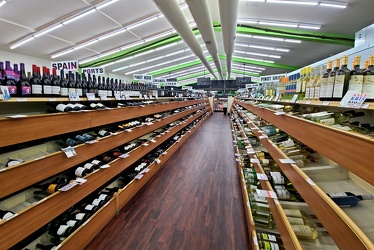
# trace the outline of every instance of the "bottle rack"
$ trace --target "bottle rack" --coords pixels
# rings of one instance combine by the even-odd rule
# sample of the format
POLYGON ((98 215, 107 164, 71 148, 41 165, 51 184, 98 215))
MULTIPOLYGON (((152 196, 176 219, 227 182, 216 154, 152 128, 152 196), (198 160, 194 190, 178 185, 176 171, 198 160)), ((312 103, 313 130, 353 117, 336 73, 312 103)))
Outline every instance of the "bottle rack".
MULTIPOLYGON (((299 167, 291 163, 282 163, 280 159, 288 159, 288 157, 265 136, 262 133, 257 126, 252 123, 240 110, 239 113, 278 165, 286 176, 292 183, 299 193, 321 222, 340 249, 374 249, 373 243, 342 209, 333 202, 320 187, 313 182, 299 167)), ((287 116, 288 115, 276 116, 273 111, 258 108, 248 104, 237 102, 237 104, 276 126, 280 124, 284 126, 277 127, 287 133, 289 132, 285 128, 285 124, 295 128, 296 125, 292 124, 293 120, 283 121, 283 119, 293 119, 304 122, 304 120, 287 116), (257 113, 251 110, 259 111, 257 113)), ((313 128, 306 128, 307 124, 303 127, 299 124, 298 130, 304 129, 304 138, 308 137, 312 141, 316 139, 317 134, 309 134, 306 132, 313 128)), ((319 127, 320 125, 309 122, 311 127, 319 127)), ((297 139, 300 139, 291 133, 288 133, 297 139)), ((331 129, 326 126, 320 126, 326 129, 331 129)), ((329 138, 325 138, 327 142, 327 144, 329 138)))
MULTIPOLYGON (((189 101, 176 102, 140 107, 132 107, 107 110, 66 114, 47 115, 32 117, 35 127, 39 118, 43 120, 49 117, 57 117, 62 123, 67 115, 76 115, 75 122, 87 115, 91 116, 91 123, 84 128, 99 126, 94 124, 103 124, 104 119, 99 116, 108 117, 112 114, 116 115, 117 122, 149 114, 153 114, 196 104, 200 106, 158 120, 149 125, 133 128, 131 132, 125 131, 100 139, 98 143, 80 145, 75 148, 77 156, 68 159, 63 152, 57 152, 40 159, 26 162, 6 169, 0 172, 0 178, 2 185, 0 198, 6 196, 54 175, 96 156, 155 130, 161 127, 200 110, 193 116, 169 129, 161 136, 148 143, 148 146, 142 145, 129 153, 126 158, 119 158, 111 162, 109 168, 101 169, 86 176, 87 182, 72 188, 66 192, 59 191, 34 204, 7 220, 0 222, 0 231, 3 235, 0 244, 0 249, 7 249, 20 241, 78 202, 104 184, 178 132, 192 122, 209 112, 207 100, 193 100, 189 101), (135 117, 134 109, 138 111, 135 117)), ((21 127, 20 123, 29 128, 30 123, 23 121, 29 119, 0 119, 1 128, 4 128, 3 122, 21 127)), ((110 212, 106 212, 96 218, 102 227, 113 217, 110 212)), ((126 191, 122 196, 127 197, 123 202, 116 202, 115 207, 117 212, 135 193, 136 188, 125 196, 126 191)), ((81 241, 85 238, 86 245, 92 238, 83 235, 77 238, 81 241)), ((0 128, 0 135, 4 135, 5 131, 0 128)), ((114 123, 112 117, 106 124, 114 123)), ((69 128, 69 131, 75 131, 76 128, 69 128)), ((107 205, 109 211, 113 205, 107 205)), ((55 129, 54 134, 60 133, 55 129)), ((25 140, 21 133, 21 140, 25 140)), ((48 126, 52 127, 49 122, 48 126)))
MULTIPOLYGON (((298 240, 287 219, 282 207, 277 199, 270 198, 266 198, 268 204, 273 216, 275 223, 280 234, 282 238, 283 243, 286 249, 302 249, 298 240)), ((251 209, 249 204, 248 195, 247 189, 245 184, 243 172, 239 165, 239 170, 241 178, 241 182, 243 182, 242 189, 243 196, 246 195, 245 202, 245 208, 246 212, 249 216, 249 220, 251 228, 249 228, 250 236, 253 240, 253 244, 256 244, 257 240, 257 234, 252 232, 254 226, 255 229, 255 223, 252 217, 251 209)), ((260 163, 253 150, 253 153, 248 153, 251 162, 257 174, 265 174, 260 163)), ((262 189, 267 191, 274 192, 273 188, 268 181, 263 180, 259 180, 261 185, 262 189)), ((247 138, 239 122, 236 122, 238 127, 240 128, 241 135, 245 140, 246 148, 252 148, 252 147, 247 138)), ((258 244, 253 247, 258 248, 258 244)), ((237 146, 235 151, 238 152, 237 146)))
POLYGON ((277 115, 273 110, 257 107, 239 100, 234 101, 239 105, 265 120, 272 124, 293 137, 324 155, 363 179, 372 185, 374 185, 374 171, 372 171, 372 167, 374 147, 374 138, 373 138, 356 133, 349 132, 341 130, 300 118, 292 116, 286 114, 282 115, 277 115), (340 148, 336 148, 338 144, 340 148))

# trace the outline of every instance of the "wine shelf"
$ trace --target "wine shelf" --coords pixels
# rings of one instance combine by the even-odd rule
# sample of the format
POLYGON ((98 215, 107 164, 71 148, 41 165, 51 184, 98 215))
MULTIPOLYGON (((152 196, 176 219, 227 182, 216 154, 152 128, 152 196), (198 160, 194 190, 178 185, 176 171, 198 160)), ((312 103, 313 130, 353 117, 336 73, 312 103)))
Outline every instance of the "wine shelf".
POLYGON ((59 113, 51 114, 34 115, 25 117, 15 118, 0 118, 0 136, 2 139, 0 142, 0 147, 58 135, 79 130, 94 128, 94 127, 122 121, 148 115, 201 103, 206 102, 206 100, 192 100, 190 101, 183 101, 154 104, 141 107, 141 106, 117 108, 111 109, 88 111, 59 113))
POLYGON ((0 225, 0 231, 5 235, 0 242, 0 249, 7 249, 26 237, 78 202, 84 197, 96 190, 96 189, 110 180, 136 161, 150 152, 155 148, 171 137, 180 130, 209 111, 205 110, 187 119, 185 123, 179 124, 169 129, 170 132, 165 134, 157 139, 156 143, 149 143, 149 146, 141 146, 131 152, 128 157, 123 159, 119 158, 112 162, 109 168, 102 169, 89 175, 87 178, 87 182, 82 185, 79 185, 66 192, 61 192, 59 191, 49 196, 45 199, 33 205, 7 221, 3 221, 0 225))
POLYGON ((293 137, 339 164, 341 166, 347 169, 372 185, 374 185, 374 171, 372 171, 372 167, 374 147, 374 139, 366 136, 337 129, 321 124, 316 123, 311 121, 287 115, 275 115, 274 111, 258 107, 238 101, 236 103, 282 130, 293 137))
POLYGON ((76 147, 77 156, 69 158, 62 151, 56 152, 40 159, 23 163, 13 167, 6 168, 2 171, 0 171, 0 183, 3 183, 0 192, 0 198, 20 190, 56 174, 66 170, 71 167, 77 165, 105 152, 131 141, 141 136, 157 129, 194 112, 201 107, 197 107, 195 108, 177 113, 159 121, 155 121, 151 126, 144 125, 140 127, 132 129, 132 132, 121 132, 115 135, 99 139, 99 143, 89 144, 83 144, 76 147))
MULTIPOLYGON (((284 212, 282 207, 277 199, 267 198, 266 199, 273 216, 275 223, 280 234, 284 245, 286 249, 302 249, 302 248, 284 212)), ((260 182, 262 189, 274 192, 273 188, 268 181, 260 180, 260 182)), ((255 169, 256 173, 266 174, 259 163, 251 163, 255 169)), ((251 160, 258 160, 255 154, 247 154, 251 160)), ((241 126, 237 123, 240 128, 241 135, 243 138, 247 138, 241 126)), ((252 146, 248 143, 245 145, 250 147, 252 146)))
POLYGON ((132 199, 136 194, 154 175, 174 153, 206 119, 205 118, 197 124, 196 128, 191 129, 191 133, 189 133, 181 139, 180 143, 176 143, 166 150, 167 154, 162 155, 159 157, 160 163, 154 162, 147 167, 151 170, 138 180, 134 179, 119 192, 115 194, 113 199, 108 204, 102 208, 92 217, 64 241, 60 245, 60 249, 83 249, 118 212, 132 199))
MULTIPOLYGON (((295 102, 291 102, 291 100, 286 100, 274 101, 258 99, 244 98, 239 98, 244 101, 250 100, 248 101, 256 101, 272 103, 277 103, 286 105, 295 104, 308 105, 315 106, 334 107, 339 108, 343 108, 345 107, 340 107, 340 102, 336 101, 325 101, 327 102, 316 100, 296 100, 295 102)), ((363 103, 364 107, 361 107, 361 109, 374 110, 374 105, 370 103, 363 103), (365 106, 368 105, 368 107, 365 106)))
MULTIPOLYGON (((263 134, 260 132, 258 127, 251 122, 240 112, 239 112, 245 120, 254 133, 259 139, 262 144, 267 150, 286 176, 297 190, 322 223, 339 248, 344 249, 373 249, 374 245, 356 224, 346 215, 342 209, 333 202, 321 188, 317 185, 298 167, 295 164, 283 163, 279 159, 289 159, 286 155, 267 138, 262 138, 263 134)), ((272 124, 272 121, 260 115, 259 116, 272 124)), ((274 122, 273 126, 277 126, 274 122)), ((315 138, 309 138, 312 140, 315 138)))

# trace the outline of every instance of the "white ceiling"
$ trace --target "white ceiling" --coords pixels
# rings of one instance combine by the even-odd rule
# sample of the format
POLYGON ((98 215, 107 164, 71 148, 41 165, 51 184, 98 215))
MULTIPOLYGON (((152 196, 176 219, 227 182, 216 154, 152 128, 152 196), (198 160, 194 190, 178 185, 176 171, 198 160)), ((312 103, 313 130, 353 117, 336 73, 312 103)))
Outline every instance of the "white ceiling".
MULTIPOLYGON (((77 60, 81 62, 86 59, 138 42, 174 29, 164 16, 152 21, 130 29, 119 34, 58 57, 50 58, 55 54, 85 43, 108 33, 130 25, 147 18, 161 13, 152 0, 119 0, 77 20, 33 39, 28 42, 13 49, 10 46, 31 36, 54 24, 58 24, 82 11, 86 11, 107 1, 85 0, 8 0, 0 9, 0 50, 12 52, 54 61, 77 60)), ((329 33, 328 36, 349 36, 354 37, 355 32, 369 25, 374 23, 374 0, 337 0, 348 5, 345 9, 316 6, 308 6, 291 4, 263 3, 244 1, 239 1, 238 18, 294 22, 321 26, 320 30, 311 30, 295 28, 294 31, 313 33, 317 35, 329 33)), ((248 52, 247 54, 234 53, 234 58, 239 57, 254 58, 273 61, 277 64, 294 66, 299 68, 350 48, 349 46, 319 42, 303 41, 299 43, 289 43, 242 37, 238 36, 235 42, 243 44, 269 46, 291 50, 288 52, 267 50, 238 46, 234 49, 248 52), (269 58, 248 53, 260 53, 281 56, 281 58, 269 58)), ((136 70, 141 70, 135 73, 148 73, 163 69, 168 72, 157 76, 174 75, 189 68, 196 68, 196 65, 177 70, 167 70, 175 65, 198 59, 189 49, 187 45, 182 43, 129 59, 122 62, 106 66, 106 71, 110 73, 114 69, 140 63, 138 66, 130 67, 114 72, 121 75, 136 70), (166 55, 186 48, 184 52, 156 60, 156 57, 166 55), (189 55, 193 55, 188 58, 180 59, 189 55), (139 63, 146 60, 150 62, 139 63)), ((213 22, 220 22, 220 16, 218 0, 207 0, 213 22)), ((259 75, 265 75, 283 73, 288 71, 281 68, 246 64, 245 69, 247 73, 252 65, 265 68, 259 75)), ((215 32, 217 40, 219 55, 225 55, 223 45, 221 32, 215 32)), ((189 23, 193 24, 194 20, 188 8, 184 8, 183 13, 189 23)), ((278 29, 281 27, 253 25, 257 27, 278 29)), ((206 49, 201 36, 197 41, 206 49)), ((174 33, 160 38, 164 39, 177 35, 174 33)), ((221 60, 222 67, 226 69, 226 60, 221 60)), ((143 42, 142 47, 147 48, 151 43, 143 42)), ((179 5, 186 3, 182 0, 176 0, 179 5)), ((115 60, 119 60, 126 57, 121 56, 115 60)), ((200 67, 202 73, 205 67, 200 67)), ((101 62, 105 64, 111 60, 101 62)), ((210 53, 204 53, 208 57, 210 53)), ((2 58, 3 62, 8 59, 2 58)), ((212 68, 216 69, 213 63, 212 68)))

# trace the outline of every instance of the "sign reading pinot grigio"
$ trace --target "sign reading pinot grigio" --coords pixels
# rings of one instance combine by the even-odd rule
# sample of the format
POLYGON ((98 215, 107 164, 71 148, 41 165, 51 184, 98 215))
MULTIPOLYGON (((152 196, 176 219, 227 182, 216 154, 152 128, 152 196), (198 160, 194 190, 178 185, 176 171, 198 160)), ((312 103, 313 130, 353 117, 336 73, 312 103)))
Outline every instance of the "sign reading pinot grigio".
POLYGON ((199 77, 201 78, 197 78, 197 85, 210 85, 211 80, 210 77, 199 77))

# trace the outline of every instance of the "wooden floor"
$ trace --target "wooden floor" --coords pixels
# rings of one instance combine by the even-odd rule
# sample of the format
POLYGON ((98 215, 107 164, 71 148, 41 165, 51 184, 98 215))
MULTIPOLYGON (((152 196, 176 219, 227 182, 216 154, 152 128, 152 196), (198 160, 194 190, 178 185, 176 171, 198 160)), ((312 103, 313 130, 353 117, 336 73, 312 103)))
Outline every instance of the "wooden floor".
POLYGON ((209 249, 220 250, 248 249, 249 247, 243 204, 240 191, 238 174, 236 169, 233 149, 229 116, 225 116, 221 113, 214 113, 169 160, 161 169, 121 211, 85 249, 108 249, 112 250, 121 249, 171 249, 175 250, 194 249, 204 250, 209 249))

